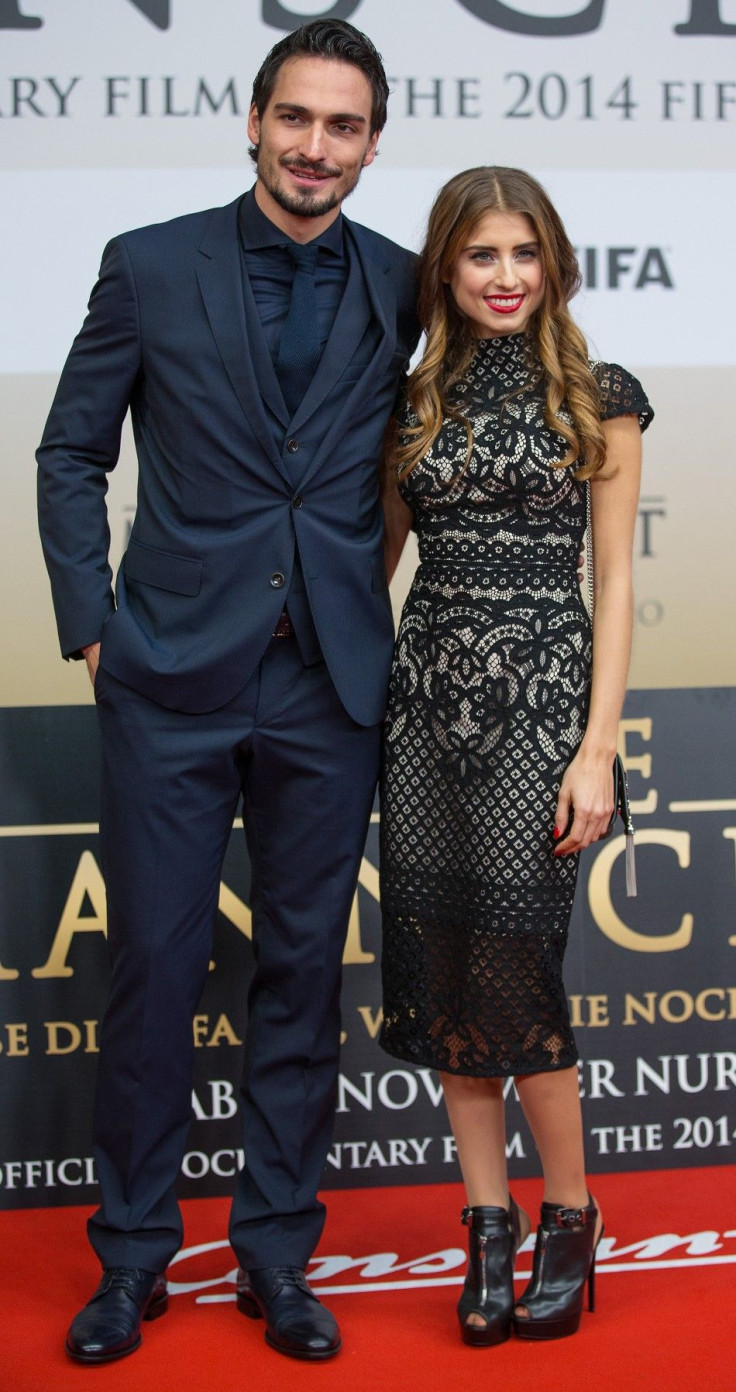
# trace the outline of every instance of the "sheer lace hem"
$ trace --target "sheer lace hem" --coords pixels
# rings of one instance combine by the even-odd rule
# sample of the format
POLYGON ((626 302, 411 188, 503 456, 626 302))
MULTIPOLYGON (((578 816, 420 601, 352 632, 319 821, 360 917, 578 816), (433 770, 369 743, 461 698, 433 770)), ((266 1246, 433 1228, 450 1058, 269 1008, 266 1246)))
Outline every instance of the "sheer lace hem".
POLYGON ((391 904, 383 903, 385 932, 383 962, 384 990, 384 1020, 380 1041, 384 1050, 411 1063, 470 1076, 505 1076, 555 1070, 573 1065, 577 1058, 562 977, 562 963, 566 944, 569 901, 534 912, 529 901, 521 911, 497 905, 468 913, 468 907, 432 904, 399 903, 393 895, 391 904))

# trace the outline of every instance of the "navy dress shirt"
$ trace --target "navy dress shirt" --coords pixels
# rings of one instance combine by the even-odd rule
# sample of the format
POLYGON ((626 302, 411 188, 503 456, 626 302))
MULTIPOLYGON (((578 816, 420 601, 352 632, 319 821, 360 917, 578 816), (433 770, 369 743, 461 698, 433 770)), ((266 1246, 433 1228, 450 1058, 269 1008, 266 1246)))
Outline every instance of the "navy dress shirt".
MULTIPOLYGON (((248 278, 270 356, 277 371, 281 335, 290 307, 295 269, 295 265, 287 249, 292 240, 261 211, 252 188, 241 201, 238 221, 244 271, 248 278)), ((330 334, 348 281, 349 265, 341 213, 319 238, 315 278, 320 346, 323 351, 330 334)), ((284 606, 292 622, 303 661, 309 666, 323 659, 308 603, 300 560, 297 552, 292 581, 284 606)), ((287 432, 272 414, 270 420, 282 450, 287 432)))
MULTIPOLYGON (((277 364, 281 334, 290 306, 295 267, 287 248, 292 239, 268 219, 258 206, 252 189, 243 198, 240 210, 239 225, 244 264, 250 283, 272 361, 277 364)), ((318 239, 318 251, 315 279, 320 346, 324 349, 332 329, 348 278, 348 261, 345 247, 342 213, 318 239)))

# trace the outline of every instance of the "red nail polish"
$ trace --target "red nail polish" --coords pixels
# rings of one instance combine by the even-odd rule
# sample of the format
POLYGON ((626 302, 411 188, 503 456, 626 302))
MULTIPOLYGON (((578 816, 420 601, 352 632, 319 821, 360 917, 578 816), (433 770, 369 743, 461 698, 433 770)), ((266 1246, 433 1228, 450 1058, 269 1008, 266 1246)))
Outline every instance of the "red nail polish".
POLYGON ((559 839, 562 834, 561 829, 555 826, 553 832, 553 836, 555 840, 559 839))

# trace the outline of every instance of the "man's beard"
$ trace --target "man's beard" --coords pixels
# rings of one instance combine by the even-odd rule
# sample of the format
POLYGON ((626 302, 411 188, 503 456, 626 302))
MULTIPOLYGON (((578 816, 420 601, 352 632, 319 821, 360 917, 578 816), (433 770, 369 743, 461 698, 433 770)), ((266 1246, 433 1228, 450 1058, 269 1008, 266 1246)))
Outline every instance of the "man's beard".
MULTIPOLYGON (((256 169, 259 178, 276 203, 289 214, 302 217, 319 218, 336 208, 353 192, 359 180, 361 167, 355 172, 355 177, 344 186, 333 187, 330 193, 320 197, 317 191, 303 190, 288 191, 270 176, 274 164, 260 159, 260 150, 257 149, 256 169)), ((306 161, 295 160, 283 164, 279 162, 279 168, 283 167, 308 171, 317 174, 330 175, 338 178, 345 172, 322 165, 314 165, 306 161)))

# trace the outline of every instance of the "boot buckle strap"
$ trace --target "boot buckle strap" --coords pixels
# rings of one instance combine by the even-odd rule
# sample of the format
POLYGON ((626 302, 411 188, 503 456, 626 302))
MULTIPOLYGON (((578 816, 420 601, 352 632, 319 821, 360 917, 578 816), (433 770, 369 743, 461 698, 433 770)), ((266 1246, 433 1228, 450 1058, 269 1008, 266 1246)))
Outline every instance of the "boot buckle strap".
POLYGON ((556 1210, 555 1217, 557 1228, 568 1229, 583 1227, 587 1226, 588 1214, 585 1208, 578 1209, 560 1208, 556 1210))

